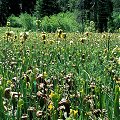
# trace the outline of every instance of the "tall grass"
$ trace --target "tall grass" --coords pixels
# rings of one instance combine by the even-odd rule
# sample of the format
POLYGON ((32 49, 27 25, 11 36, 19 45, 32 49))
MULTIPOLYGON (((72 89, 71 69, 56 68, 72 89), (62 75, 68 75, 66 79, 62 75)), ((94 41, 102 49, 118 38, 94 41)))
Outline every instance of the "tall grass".
POLYGON ((7 42, 5 34, 1 34, 1 36, 0 54, 0 103, 1 109, 0 114, 0 118, 5 120, 24 119, 36 120, 40 119, 53 120, 62 119, 89 120, 106 119, 113 120, 118 119, 119 115, 119 79, 120 75, 119 68, 120 68, 119 61, 120 50, 119 41, 119 34, 103 33, 102 34, 96 33, 92 33, 88 32, 83 34, 77 32, 71 33, 67 33, 66 37, 58 37, 57 33, 44 33, 46 36, 44 40, 42 36, 44 34, 38 31, 36 32, 31 32, 27 40, 22 42, 19 37, 19 32, 16 32, 17 38, 8 38, 7 42))

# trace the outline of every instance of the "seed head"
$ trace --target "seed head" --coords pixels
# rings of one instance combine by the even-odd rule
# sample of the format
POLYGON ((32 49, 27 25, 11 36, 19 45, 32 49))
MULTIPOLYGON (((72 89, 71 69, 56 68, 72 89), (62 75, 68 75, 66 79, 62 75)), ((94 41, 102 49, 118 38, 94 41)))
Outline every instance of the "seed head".
POLYGON ((45 40, 46 39, 46 35, 45 32, 42 32, 42 40, 45 40))
POLYGON ((66 37, 66 33, 62 33, 61 35, 62 36, 60 37, 65 39, 66 37))

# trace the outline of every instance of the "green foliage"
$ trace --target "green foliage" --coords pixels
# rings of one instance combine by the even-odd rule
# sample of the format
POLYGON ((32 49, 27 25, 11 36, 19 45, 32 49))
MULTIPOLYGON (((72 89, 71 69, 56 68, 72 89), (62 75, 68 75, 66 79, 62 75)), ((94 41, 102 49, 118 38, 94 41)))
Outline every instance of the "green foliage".
POLYGON ((70 32, 74 31, 78 31, 79 29, 79 25, 76 21, 76 15, 75 17, 74 13, 68 12, 64 13, 59 13, 59 14, 48 17, 46 15, 42 20, 41 22, 42 28, 45 32, 46 31, 51 32, 52 30, 54 33, 59 26, 60 28, 65 30, 66 31, 72 31, 70 32))
POLYGON ((68 5, 69 3, 69 10, 71 11, 75 11, 73 10, 77 9, 78 3, 79 0, 69 0, 68 5))
POLYGON ((0 86, 0 110, 1 108, 0 113, 0 119, 1 119, 5 120, 5 116, 4 109, 3 100, 2 96, 3 98, 3 88, 4 87, 0 86))
MULTIPOLYGON (((77 15, 76 12, 69 12, 63 13, 64 12, 57 14, 50 16, 51 17, 46 16, 42 18, 41 19, 41 23, 40 21, 39 26, 36 26, 36 19, 35 17, 31 16, 28 14, 27 13, 23 14, 23 13, 18 17, 16 17, 13 15, 8 18, 8 21, 12 22, 11 23, 11 27, 22 27, 27 30, 36 30, 36 27, 41 31, 51 32, 55 32, 58 27, 60 27, 60 28, 65 30, 66 31, 73 32, 78 31, 82 32, 83 27, 81 23, 82 22, 78 22, 76 21, 77 19, 76 20, 77 15)), ((84 27, 85 27, 85 31, 95 32, 93 31, 95 31, 95 27, 94 22, 90 22, 90 23, 87 21, 84 27), (89 24, 92 23, 94 24, 89 24)))
POLYGON ((57 1, 58 0, 37 0, 36 5, 35 12, 36 18, 37 16, 40 20, 40 17, 48 16, 59 13, 60 11, 59 5, 57 1))
POLYGON ((9 22, 10 20, 11 27, 22 27, 23 26, 21 22, 20 18, 13 15, 11 15, 8 19, 9 22))
POLYGON ((11 24, 11 27, 22 27, 26 30, 29 30, 34 29, 34 24, 35 18, 30 15, 26 13, 23 14, 23 13, 18 17, 16 17, 13 15, 8 18, 8 22, 9 20, 11 24))
POLYGON ((118 11, 114 11, 112 15, 113 16, 109 18, 108 25, 108 31, 111 32, 118 32, 120 27, 120 12, 118 11))
MULTIPOLYGON (((119 87, 119 83, 120 65, 120 60, 119 56, 120 52, 118 44, 119 42, 119 34, 101 33, 103 34, 95 33, 96 34, 87 32, 83 34, 77 32, 73 33, 66 33, 66 38, 57 38, 58 34, 48 33, 44 33, 47 38, 43 40, 41 35, 44 34, 40 32, 29 32, 29 38, 22 42, 19 38, 19 33, 17 28, 15 32, 18 32, 17 39, 13 37, 6 37, 3 28, 1 28, 2 33, 0 32, 1 41, 0 48, 0 82, 2 82, 3 88, 0 84, 0 116, 0 120, 4 120, 4 115, 6 120, 19 120, 26 116, 27 112, 27 117, 36 120, 42 119, 43 120, 47 120, 50 118, 53 120, 64 119, 65 116, 70 117, 65 120, 86 120, 90 119, 97 120, 103 120, 107 119, 112 120, 119 115, 119 87), (9 91, 5 88, 10 88, 9 91), (11 95, 11 97, 5 97, 11 95), (110 41, 110 44, 107 42, 110 41)), ((45 18, 49 21, 49 16, 45 18)))
POLYGON ((22 14, 19 16, 22 24, 24 28, 24 29, 29 30, 33 29, 33 26, 34 18, 30 15, 26 13, 22 14))
MULTIPOLYGON (((76 20, 76 16, 75 14, 70 12, 65 12, 67 13, 61 13, 53 15, 49 17, 47 16, 43 17, 40 24, 38 28, 40 31, 53 32, 55 32, 58 27, 59 27, 65 30, 66 31, 71 31, 69 32, 77 31, 81 28, 78 27, 80 26, 78 22, 76 20)), ((36 18, 29 15, 30 14, 24 13, 26 14, 22 14, 18 17, 13 16, 13 15, 8 18, 8 19, 11 23, 11 27, 22 27, 27 30, 35 30, 36 26, 35 28, 36 24, 36 18)))
POLYGON ((86 32, 95 32, 95 25, 94 21, 86 21, 85 26, 85 28, 84 28, 86 32))
POLYGON ((40 19, 42 17, 42 13, 41 9, 42 11, 43 0, 37 0, 36 3, 35 11, 34 15, 38 18, 40 19))
POLYGON ((69 9, 69 0, 58 0, 58 3, 61 11, 65 12, 66 11, 69 9))
MULTIPOLYGON (((44 30, 49 31, 55 31, 56 25, 57 27, 59 26, 63 28, 67 29, 67 31, 74 31, 79 28, 79 31, 83 31, 85 24, 83 27, 82 19, 85 21, 89 20, 90 21, 94 21, 95 25, 95 29, 97 30, 97 29, 101 31, 107 31, 107 26, 109 31, 109 32, 113 32, 116 29, 120 28, 120 24, 119 5, 120 4, 119 0, 106 0, 102 2, 98 0, 72 0, 32 0, 30 4, 29 2, 28 4, 29 0, 5 0, 1 0, 0 3, 0 26, 6 25, 6 23, 7 19, 11 21, 11 26, 16 27, 21 27, 21 26, 28 30, 31 29, 35 29, 35 22, 34 24, 35 18, 31 16, 33 16, 33 15, 37 18, 41 20, 42 19, 44 19, 45 21, 42 20, 42 25, 44 30), (69 24, 72 23, 73 17, 71 21, 70 19, 66 13, 62 13, 65 15, 60 14, 63 12, 68 12, 66 11, 74 12, 76 9, 80 14, 76 14, 75 16, 77 15, 77 23, 75 18, 73 22, 74 24, 76 22, 76 25, 72 24, 70 28, 69 24), (112 12, 114 9, 113 15, 111 18, 112 12), (68 23, 66 23, 67 19, 69 19, 68 23), (57 23, 55 23, 52 21, 53 20, 57 23), (20 17, 13 16, 16 15, 20 17), (47 22, 48 20, 49 22, 49 23, 47 22), (63 23, 63 25, 60 24, 63 23), (75 27, 75 26, 77 26, 79 27, 75 27), (27 14, 32 14, 30 15, 27 14), (64 16, 67 15, 66 17, 64 16), (63 20, 60 19, 62 18, 63 20), (53 19, 58 19, 56 20, 53 19), (35 9, 34 7, 35 5, 35 9), (108 23, 108 27, 107 25, 108 23)), ((42 30, 41 27, 40 30, 42 30)))
POLYGON ((120 1, 118 0, 112 0, 115 12, 117 9, 120 9, 120 1))
POLYGON ((120 113, 119 106, 119 85, 116 85, 115 88, 115 94, 114 107, 114 112, 116 120, 119 120, 120 115, 118 114, 120 113))
POLYGON ((118 12, 113 12, 113 21, 114 27, 115 29, 119 29, 120 27, 120 13, 118 12))

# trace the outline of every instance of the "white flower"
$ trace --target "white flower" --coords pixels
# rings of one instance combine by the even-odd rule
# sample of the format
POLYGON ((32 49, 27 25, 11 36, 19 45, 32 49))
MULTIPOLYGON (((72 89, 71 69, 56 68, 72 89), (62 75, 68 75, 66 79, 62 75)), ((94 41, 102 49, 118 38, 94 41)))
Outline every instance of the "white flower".
POLYGON ((73 41, 70 41, 70 45, 73 44, 73 41))

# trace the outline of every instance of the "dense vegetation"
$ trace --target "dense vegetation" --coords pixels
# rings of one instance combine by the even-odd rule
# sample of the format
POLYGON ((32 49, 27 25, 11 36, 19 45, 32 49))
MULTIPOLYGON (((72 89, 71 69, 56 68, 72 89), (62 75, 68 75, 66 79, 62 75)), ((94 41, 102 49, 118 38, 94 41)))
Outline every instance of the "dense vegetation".
POLYGON ((0 35, 0 102, 0 120, 59 120, 96 120, 100 119, 105 120, 119 120, 119 111, 120 71, 120 46, 119 41, 120 37, 119 34, 105 33, 96 33, 88 32, 81 34, 77 32, 73 33, 65 33, 60 29, 57 30, 57 33, 40 33, 39 31, 33 32, 22 32, 21 34, 22 29, 5 28, 1 28, 0 35))
POLYGON ((119 0, 30 0, 0 0, 0 74, 0 120, 119 120, 120 116, 120 106, 119 108, 120 100, 119 96, 120 90, 120 27, 119 0))
MULTIPOLYGON (((14 20, 15 25, 12 26, 15 27, 19 27, 21 26, 19 22, 19 24, 15 23, 16 19, 19 19, 20 16, 21 18, 21 14, 25 16, 28 14, 27 17, 28 15, 33 16, 27 21, 38 19, 43 20, 47 16, 48 21, 50 25, 51 24, 53 23, 49 22, 49 17, 57 15, 59 13, 63 14, 67 12, 71 12, 71 14, 75 14, 71 17, 74 17, 74 21, 76 21, 79 25, 77 29, 79 30, 80 28, 83 32, 86 23, 90 23, 90 21, 94 21, 95 25, 95 30, 100 31, 98 32, 108 31, 112 32, 120 27, 120 16, 119 11, 120 13, 119 7, 120 9, 120 4, 119 0, 51 0, 53 1, 47 0, 31 0, 31 2, 28 1, 30 0, 0 0, 0 22, 1 26, 6 25, 6 21, 9 20, 9 16, 13 15, 12 16, 12 23, 14 20), (18 18, 14 18, 14 16, 18 17, 18 18)), ((56 26, 59 27, 61 27, 61 25, 56 26)), ((59 20, 60 18, 62 16, 59 16, 59 20)), ((68 21, 72 18, 68 19, 67 17, 68 21)), ((64 15, 64 16, 65 17, 67 14, 64 15)), ((66 21, 63 22, 67 22, 67 19, 66 21)))

